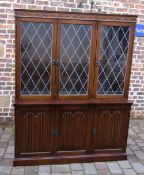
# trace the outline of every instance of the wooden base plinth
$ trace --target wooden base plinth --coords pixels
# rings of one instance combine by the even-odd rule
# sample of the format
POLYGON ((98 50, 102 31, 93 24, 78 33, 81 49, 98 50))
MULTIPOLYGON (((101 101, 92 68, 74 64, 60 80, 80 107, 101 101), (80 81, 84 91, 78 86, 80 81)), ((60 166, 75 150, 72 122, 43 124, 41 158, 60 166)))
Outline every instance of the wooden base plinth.
POLYGON ((67 156, 58 156, 40 157, 22 158, 15 158, 13 163, 15 167, 16 166, 21 166, 36 165, 53 164, 59 164, 74 163, 78 163, 93 162, 112 161, 121 160, 125 160, 127 159, 127 155, 124 153, 117 153, 113 154, 95 154, 79 155, 75 156, 77 155, 71 156, 73 155, 67 156))

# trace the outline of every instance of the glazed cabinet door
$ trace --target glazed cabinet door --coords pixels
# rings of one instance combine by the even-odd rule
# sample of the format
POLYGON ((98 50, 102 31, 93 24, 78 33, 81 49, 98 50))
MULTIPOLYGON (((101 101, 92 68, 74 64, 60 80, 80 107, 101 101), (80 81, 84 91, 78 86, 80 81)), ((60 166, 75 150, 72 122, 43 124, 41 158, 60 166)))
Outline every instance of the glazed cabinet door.
POLYGON ((15 117, 16 131, 15 130, 16 136, 16 156, 18 157, 19 155, 22 156, 39 155, 50 154, 54 151, 55 147, 54 141, 55 137, 54 138, 54 133, 57 127, 56 126, 56 121, 54 111, 56 110, 51 107, 51 108, 28 107, 26 108, 20 107, 16 107, 15 117))
POLYGON ((72 98, 76 99, 79 98, 87 98, 90 96, 92 85, 92 74, 93 76, 92 70, 94 54, 95 41, 94 43, 95 37, 95 33, 93 29, 95 25, 95 22, 85 21, 69 20, 59 20, 58 25, 58 57, 57 76, 57 89, 58 93, 57 95, 59 99, 72 98))
POLYGON ((42 99, 49 99, 53 97, 55 89, 54 90, 55 72, 55 64, 54 60, 56 56, 56 21, 54 20, 34 19, 22 18, 21 20, 16 22, 16 41, 17 39, 16 46, 17 50, 16 51, 16 86, 17 92, 16 90, 16 95, 18 99, 33 99, 37 100, 42 99))
POLYGON ((115 105, 102 105, 104 106, 99 106, 95 108, 94 122, 93 137, 93 144, 94 150, 99 150, 104 149, 102 150, 109 149, 121 149, 125 150, 126 148, 127 143, 128 129, 130 113, 130 106, 128 105, 123 106, 115 105))
POLYGON ((134 31, 135 27, 134 24, 126 23, 102 22, 100 22, 98 26, 98 36, 96 58, 95 73, 94 90, 96 98, 111 98, 116 99, 116 98, 120 99, 127 98, 128 94, 128 91, 130 75, 131 62, 132 54, 133 43, 134 31))
POLYGON ((63 151, 71 152, 72 151, 79 151, 77 150, 84 151, 89 151, 90 147, 90 143, 91 141, 90 136, 90 132, 92 125, 91 121, 92 117, 92 111, 90 107, 88 106, 83 106, 83 107, 78 105, 76 106, 73 105, 72 107, 68 106, 63 107, 59 107, 57 110, 57 115, 59 115, 59 129, 60 133, 59 138, 58 149, 57 149, 59 153, 63 151))

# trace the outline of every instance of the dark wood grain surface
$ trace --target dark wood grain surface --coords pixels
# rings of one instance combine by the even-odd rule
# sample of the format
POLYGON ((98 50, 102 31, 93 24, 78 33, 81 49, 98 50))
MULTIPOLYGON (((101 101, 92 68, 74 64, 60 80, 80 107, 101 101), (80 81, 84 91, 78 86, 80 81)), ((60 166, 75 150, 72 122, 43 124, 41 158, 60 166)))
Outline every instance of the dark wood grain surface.
POLYGON ((50 164, 65 163, 88 162, 100 161, 123 160, 127 158, 126 153, 127 140, 130 114, 132 102, 128 100, 128 93, 132 60, 132 59, 135 25, 137 16, 128 15, 83 13, 59 12, 27 10, 15 9, 16 27, 16 47, 15 51, 16 55, 16 93, 14 105, 15 109, 15 152, 14 165, 33 165, 50 164), (85 95, 59 95, 59 64, 52 64, 51 79, 51 95, 23 95, 21 91, 21 31, 20 26, 22 22, 41 23, 51 23, 53 26, 52 36, 53 40, 52 49, 52 60, 60 61, 61 24, 66 24, 91 25, 92 29, 90 55, 89 73, 88 80, 88 93, 85 95), (123 94, 119 95, 100 95, 96 94, 98 74, 98 66, 95 62, 99 61, 100 51, 101 29, 103 25, 116 26, 126 26, 130 27, 130 36, 128 48, 128 55, 123 94))

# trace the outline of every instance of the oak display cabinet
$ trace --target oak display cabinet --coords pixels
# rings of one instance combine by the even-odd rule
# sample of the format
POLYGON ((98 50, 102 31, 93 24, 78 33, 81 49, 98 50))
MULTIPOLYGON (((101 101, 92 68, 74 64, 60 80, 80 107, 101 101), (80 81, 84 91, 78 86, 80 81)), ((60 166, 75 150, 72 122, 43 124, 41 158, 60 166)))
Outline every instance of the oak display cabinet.
POLYGON ((59 163, 85 162, 118 160, 127 159, 126 151, 129 121, 131 107, 132 103, 128 101, 128 94, 133 48, 136 16, 128 15, 99 14, 91 13, 83 13, 61 12, 41 11, 19 10, 15 10, 16 28, 16 83, 15 112, 15 152, 14 165, 56 164, 59 163))

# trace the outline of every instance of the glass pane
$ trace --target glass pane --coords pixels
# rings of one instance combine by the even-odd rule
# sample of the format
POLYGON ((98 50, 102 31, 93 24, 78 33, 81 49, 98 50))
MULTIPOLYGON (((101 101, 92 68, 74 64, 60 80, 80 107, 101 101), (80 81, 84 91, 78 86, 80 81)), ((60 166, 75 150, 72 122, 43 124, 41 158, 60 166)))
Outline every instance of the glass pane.
POLYGON ((21 94, 24 95, 50 95, 51 88, 50 84, 51 80, 51 71, 52 51, 52 24, 48 23, 40 23, 22 22, 21 25, 21 41, 20 39, 21 45, 21 94))
POLYGON ((128 47, 129 39, 130 27, 112 26, 102 26, 102 35, 100 43, 100 56, 99 65, 98 82, 97 93, 103 95, 105 94, 110 95, 120 95, 124 93, 124 82, 126 70, 127 61, 128 53, 128 47))
POLYGON ((90 55, 91 39, 91 33, 92 27, 89 25, 69 24, 62 24, 61 29, 61 38, 60 59, 60 95, 86 95, 88 90, 88 86, 89 66, 90 55))

